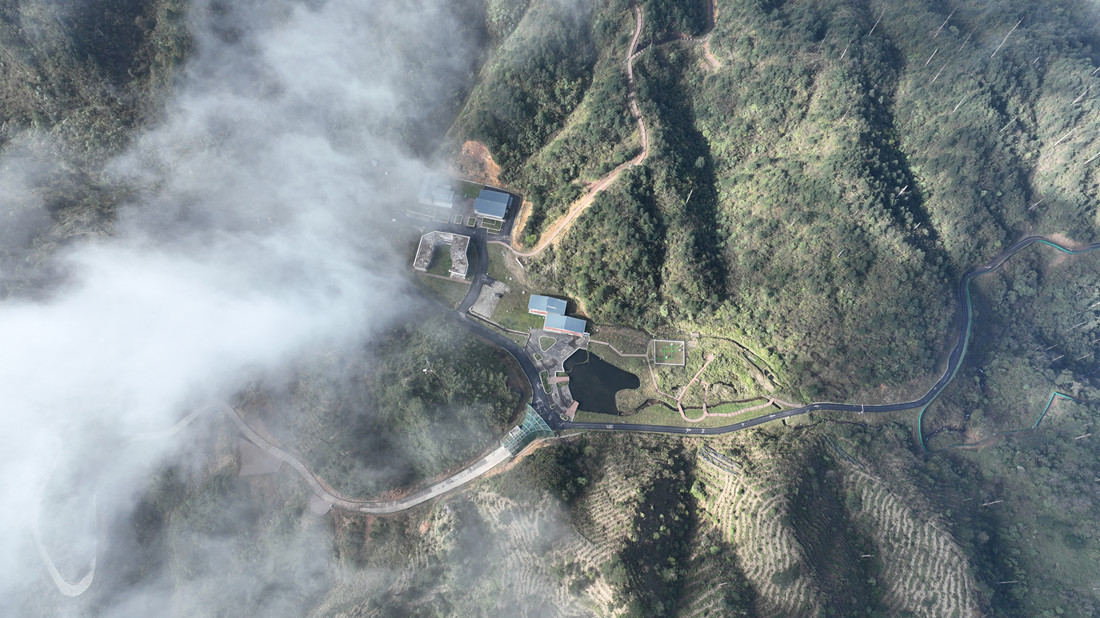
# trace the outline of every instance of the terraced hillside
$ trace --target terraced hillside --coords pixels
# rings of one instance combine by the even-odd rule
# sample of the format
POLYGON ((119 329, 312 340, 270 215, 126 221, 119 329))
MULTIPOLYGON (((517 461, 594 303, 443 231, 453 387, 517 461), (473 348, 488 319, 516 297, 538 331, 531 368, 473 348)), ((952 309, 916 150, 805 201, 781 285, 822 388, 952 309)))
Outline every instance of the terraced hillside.
POLYGON ((737 463, 735 468, 712 456, 700 456, 697 471, 696 495, 700 497, 701 519, 715 528, 741 559, 746 577, 756 592, 760 613, 780 615, 811 615, 820 611, 814 584, 805 568, 806 556, 798 540, 784 520, 790 507, 785 482, 778 462, 760 453, 734 456, 722 454, 721 458, 737 463))
POLYGON ((916 513, 880 479, 857 468, 846 466, 844 478, 845 490, 858 496, 858 511, 853 514, 857 523, 869 530, 874 541, 878 560, 882 565, 882 580, 886 590, 883 600, 893 613, 909 612, 916 615, 949 616, 968 616, 977 611, 976 585, 967 560, 954 540, 938 521, 916 513))
MULTIPOLYGON (((763 615, 824 615, 825 609, 843 614, 875 608, 890 615, 967 616, 978 609, 976 586, 965 554, 941 522, 913 508, 911 499, 904 499, 892 491, 887 482, 836 452, 831 438, 808 432, 781 446, 762 449, 747 440, 735 438, 699 447, 694 491, 699 500, 700 522, 720 535, 735 554, 756 596, 756 609, 763 615)), ((704 587, 686 607, 703 616, 711 592, 704 587)))

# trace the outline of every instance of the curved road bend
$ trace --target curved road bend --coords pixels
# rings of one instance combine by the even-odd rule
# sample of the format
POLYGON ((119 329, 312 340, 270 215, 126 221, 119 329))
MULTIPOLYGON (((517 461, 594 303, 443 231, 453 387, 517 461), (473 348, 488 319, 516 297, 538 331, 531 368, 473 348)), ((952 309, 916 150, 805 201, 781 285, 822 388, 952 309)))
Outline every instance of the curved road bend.
POLYGON ((704 428, 618 423, 559 422, 551 428, 563 429, 634 431, 674 434, 715 435, 737 431, 781 419, 817 411, 829 411, 881 413, 921 408, 932 402, 953 379, 966 353, 973 319, 969 286, 971 281, 998 268, 1008 259, 1023 249, 1033 244, 1042 243, 1072 255, 1085 253, 1100 249, 1100 242, 1088 245, 1078 250, 1073 250, 1041 236, 1028 236, 1016 242, 986 264, 971 269, 960 279, 957 289, 958 307, 955 318, 955 329, 958 339, 948 358, 948 362, 942 375, 923 396, 915 400, 890 404, 853 404, 826 402, 819 402, 720 427, 704 428))
POLYGON ((297 458, 269 442, 253 430, 230 405, 223 403, 211 404, 210 408, 220 409, 232 419, 242 434, 269 455, 287 463, 309 484, 314 493, 331 505, 347 510, 373 514, 388 514, 405 510, 454 489, 479 476, 509 458, 512 453, 502 445, 470 466, 438 483, 400 499, 389 501, 373 501, 351 500, 337 495, 320 483, 316 476, 297 458))
MULTIPOLYGON (((541 381, 532 362, 515 342, 461 313, 443 307, 441 303, 422 294, 441 309, 446 316, 471 331, 505 349, 517 360, 531 384, 533 407, 554 430, 611 430, 693 435, 717 435, 746 429, 772 421, 817 411, 832 411, 880 413, 905 410, 926 406, 951 382, 965 355, 973 320, 969 284, 975 278, 993 271, 1018 252, 1032 244, 1043 243, 1069 254, 1080 254, 1100 249, 1100 243, 1094 243, 1076 251, 1040 236, 1028 236, 1015 243, 989 262, 966 273, 958 283, 957 294, 960 301, 955 320, 958 337, 943 374, 921 398, 912 401, 889 404, 852 404, 819 402, 720 427, 688 427, 618 423, 564 422, 552 409, 548 396, 541 389, 541 381)), ((221 401, 196 411, 167 431, 143 435, 137 439, 166 437, 180 431, 199 415, 213 409, 219 409, 228 415, 247 438, 271 456, 287 463, 304 478, 314 492, 329 504, 343 509, 372 514, 390 514, 410 508, 454 489, 485 473, 510 457, 510 452, 501 446, 470 466, 440 482, 398 500, 386 501, 368 501, 350 500, 334 494, 323 485, 301 461, 266 440, 247 425, 231 406, 221 401)), ((55 584, 64 595, 78 596, 90 587, 95 571, 94 560, 88 573, 76 585, 65 581, 57 571, 48 553, 39 541, 39 550, 55 584)), ((479 258, 474 281, 483 281, 487 267, 484 232, 473 235, 479 258)), ((460 306, 469 308, 479 285, 474 287, 460 306)))
MULTIPOLYGON (((299 459, 268 441, 252 429, 231 406, 221 401, 188 416, 167 434, 175 433, 198 415, 212 409, 219 409, 229 416, 243 435, 269 455, 290 465, 309 485, 315 494, 332 506, 351 511, 373 514, 390 514, 405 510, 455 489, 482 475, 511 457, 511 453, 505 446, 500 446, 472 464, 446 479, 400 499, 389 501, 372 501, 347 499, 332 492, 299 459)), ((549 396, 541 390, 539 374, 532 361, 515 342, 468 316, 466 312, 474 303, 487 276, 488 258, 485 229, 472 230, 452 226, 446 230, 470 235, 478 257, 470 290, 455 311, 420 290, 416 292, 441 309, 447 318, 508 352, 517 361, 531 385, 533 395, 531 406, 545 419, 560 419, 553 411, 549 396)))
POLYGON ((597 195, 608 187, 625 171, 643 162, 648 156, 648 137, 646 127, 637 102, 633 65, 637 44, 643 28, 644 13, 639 5, 633 5, 637 25, 631 43, 626 55, 626 69, 628 80, 628 99, 630 111, 638 125, 642 151, 632 159, 618 166, 589 186, 588 191, 571 205, 567 213, 552 223, 534 248, 525 252, 517 250, 508 243, 497 241, 491 241, 507 247, 518 257, 532 257, 539 254, 553 243, 560 236, 571 227, 572 223, 592 205, 597 195))

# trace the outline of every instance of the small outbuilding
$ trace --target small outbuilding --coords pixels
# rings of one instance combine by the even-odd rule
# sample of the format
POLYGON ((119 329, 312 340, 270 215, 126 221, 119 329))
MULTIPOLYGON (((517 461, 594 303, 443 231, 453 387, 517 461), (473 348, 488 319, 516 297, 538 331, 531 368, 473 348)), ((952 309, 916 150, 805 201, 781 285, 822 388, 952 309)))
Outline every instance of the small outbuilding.
POLYGON ((506 215, 508 207, 511 205, 512 195, 495 189, 483 188, 479 194, 474 205, 475 215, 495 220, 503 221, 506 215))
POLYGON ((455 192, 452 187, 450 180, 442 176, 435 174, 428 174, 424 179, 421 185, 418 203, 427 206, 440 207, 449 209, 453 207, 455 196, 455 192))

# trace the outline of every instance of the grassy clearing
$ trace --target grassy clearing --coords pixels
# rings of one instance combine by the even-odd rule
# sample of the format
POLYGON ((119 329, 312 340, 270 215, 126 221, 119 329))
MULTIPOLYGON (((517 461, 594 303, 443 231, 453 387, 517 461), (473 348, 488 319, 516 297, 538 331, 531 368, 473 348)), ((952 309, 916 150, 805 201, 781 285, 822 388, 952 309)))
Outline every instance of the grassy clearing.
POLYGON ((527 309, 529 296, 516 289, 512 289, 501 298, 494 313, 494 320, 510 329, 524 331, 543 327, 544 317, 528 313, 527 309))
POLYGON ((524 283, 517 280, 506 264, 507 260, 515 260, 510 251, 503 247, 496 245, 489 245, 489 263, 487 269, 487 274, 494 279, 505 282, 511 290, 503 295, 493 315, 493 320, 509 329, 524 331, 533 329, 542 328, 544 317, 528 313, 528 304, 531 291, 524 283))
POLYGON ((470 283, 454 279, 441 279, 418 273, 417 280, 426 288, 453 306, 457 306, 469 291, 470 283))
MULTIPOLYGON (((592 339, 609 343, 621 352, 628 354, 646 354, 652 337, 643 331, 618 327, 595 325, 592 330, 592 339)), ((598 346, 595 351, 607 346, 598 346)))
MULTIPOLYGON (((695 423, 684 421, 677 411, 669 409, 660 405, 652 405, 634 414, 626 416, 619 416, 582 411, 578 411, 575 420, 579 422, 610 422, 632 424, 656 424, 683 427, 720 427, 766 415, 777 410, 773 407, 768 407, 732 417, 709 417, 699 422, 695 423)), ((737 411, 739 409, 756 405, 763 402, 756 401, 740 404, 729 404, 711 409, 712 411, 725 413, 737 411)), ((685 411, 690 418, 702 414, 699 410, 685 411)))
POLYGON ((463 198, 468 198, 472 199, 478 197, 483 187, 483 185, 478 184, 465 181, 461 181, 457 184, 456 191, 457 193, 462 195, 463 198))
POLYGON ((505 333, 505 337, 506 336, 521 346, 525 346, 529 337, 528 335, 519 334, 511 332, 505 333))
POLYGON ((518 333, 502 329, 498 327, 495 324, 487 322, 481 322, 489 328, 503 335, 516 343, 522 347, 526 346, 530 334, 522 333, 518 333))
POLYGON ((539 341, 540 349, 544 352, 548 350, 555 344, 557 340, 553 337, 540 336, 539 341))
POLYGON ((654 341, 654 362, 675 365, 683 365, 686 361, 686 347, 684 342, 680 341, 660 340, 654 341))
POLYGON ((505 264, 507 260, 516 261, 511 252, 506 248, 499 245, 492 244, 488 246, 489 263, 487 270, 487 274, 494 279, 511 283, 510 278, 514 281, 514 277, 505 264))
POLYGON ((453 264, 449 249, 446 245, 437 248, 433 255, 432 259, 427 270, 428 274, 433 274, 448 277, 453 264))

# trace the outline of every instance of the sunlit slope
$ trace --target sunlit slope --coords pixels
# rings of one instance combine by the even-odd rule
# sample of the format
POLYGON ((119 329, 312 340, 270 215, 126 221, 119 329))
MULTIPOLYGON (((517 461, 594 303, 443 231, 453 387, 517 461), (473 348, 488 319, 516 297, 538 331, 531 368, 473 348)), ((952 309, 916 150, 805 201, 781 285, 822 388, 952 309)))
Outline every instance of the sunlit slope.
POLYGON ((756 593, 758 610, 764 615, 820 615, 825 609, 845 615, 871 608, 893 615, 965 616, 978 607, 976 587, 963 554, 941 522, 913 507, 926 504, 903 488, 894 488, 861 463, 855 463, 833 448, 833 437, 812 432, 781 438, 781 443, 749 437, 723 440, 724 444, 704 445, 697 461, 695 491, 700 501, 700 520, 718 533, 731 545, 756 593))
MULTIPOLYGON (((1064 232, 1079 241, 1090 240, 1096 232, 1095 113, 1097 86, 1088 50, 1095 38, 1095 18, 1083 4, 1047 9, 1018 1, 955 9, 917 0, 898 5, 806 1, 786 3, 720 3, 709 47, 719 66, 704 61, 702 43, 686 39, 708 31, 707 16, 671 16, 663 2, 643 3, 646 22, 635 65, 640 110, 648 128, 651 154, 640 168, 623 176, 574 224, 555 251, 537 257, 530 269, 540 286, 574 296, 594 320, 653 328, 723 329, 732 324, 785 359, 781 369, 811 397, 867 397, 884 386, 912 394, 934 372, 948 337, 954 278, 1024 232, 1064 232)), ((621 71, 634 21, 625 3, 601 3, 548 29, 536 29, 558 4, 536 1, 500 49, 527 52, 498 54, 489 64, 454 133, 483 140, 500 155, 505 179, 534 202, 524 237, 535 238, 599 171, 629 155, 639 136, 628 120, 621 71), (566 56, 555 43, 569 28, 577 40, 566 56)))

